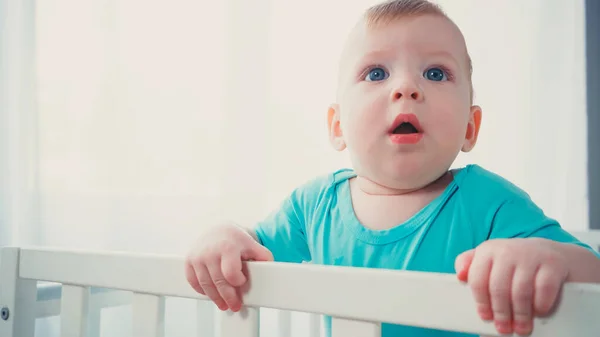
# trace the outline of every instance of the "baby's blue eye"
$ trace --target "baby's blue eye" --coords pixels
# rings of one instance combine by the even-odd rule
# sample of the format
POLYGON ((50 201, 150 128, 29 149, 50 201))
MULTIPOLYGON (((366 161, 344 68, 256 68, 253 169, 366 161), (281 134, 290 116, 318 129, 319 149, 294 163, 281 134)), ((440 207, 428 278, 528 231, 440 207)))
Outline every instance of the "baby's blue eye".
POLYGON ((370 81, 379 81, 383 80, 387 78, 387 74, 384 69, 380 68, 374 68, 369 71, 369 72, 366 77, 365 80, 370 81))
POLYGON ((442 81, 447 80, 447 76, 445 72, 442 69, 438 68, 431 68, 427 70, 426 70, 424 74, 425 77, 430 80, 435 81, 442 81))

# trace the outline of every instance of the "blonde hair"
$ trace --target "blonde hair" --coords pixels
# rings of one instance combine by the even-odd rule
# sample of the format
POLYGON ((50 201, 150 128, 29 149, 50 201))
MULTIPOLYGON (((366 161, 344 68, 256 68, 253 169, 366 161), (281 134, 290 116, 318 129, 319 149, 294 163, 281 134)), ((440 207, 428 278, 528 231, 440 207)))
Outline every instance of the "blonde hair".
MULTIPOLYGON (((440 16, 454 23, 443 10, 440 6, 427 0, 389 0, 368 8, 364 14, 364 19, 369 27, 375 27, 379 25, 384 25, 395 20, 405 17, 427 15, 435 15, 440 16)), ((473 73, 472 61, 467 51, 468 78, 471 88, 470 87, 471 102, 473 99, 472 73, 473 73)))
POLYGON ((387 23, 401 17, 425 15, 437 15, 445 17, 449 19, 440 6, 429 1, 425 0, 392 0, 383 2, 368 8, 364 15, 369 25, 375 25, 383 23, 387 23))

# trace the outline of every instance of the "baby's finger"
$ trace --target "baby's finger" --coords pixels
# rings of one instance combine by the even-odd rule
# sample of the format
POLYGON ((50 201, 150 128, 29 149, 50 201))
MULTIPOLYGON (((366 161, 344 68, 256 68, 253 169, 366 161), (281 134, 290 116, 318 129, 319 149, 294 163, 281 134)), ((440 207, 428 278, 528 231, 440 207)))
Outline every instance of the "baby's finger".
POLYGON ((513 321, 513 326, 516 333, 520 335, 528 335, 531 333, 533 326, 533 302, 535 278, 537 266, 533 265, 531 266, 523 266, 515 270, 514 277, 513 276, 511 295, 512 299, 513 321))
POLYGON ((535 315, 540 316, 544 316, 550 313, 556 301, 563 281, 566 276, 557 272, 547 265, 542 265, 537 274, 535 280, 535 284, 534 305, 535 315))
POLYGON ((220 310, 227 310, 227 306, 225 302, 219 293, 215 285, 212 280, 209 272, 207 268, 204 264, 200 264, 195 266, 196 273, 199 284, 202 288, 205 295, 211 299, 220 310))
POLYGON ((193 267, 190 263, 186 263, 185 268, 185 273, 186 279, 192 288, 197 292, 203 295, 206 295, 199 283, 198 278, 195 271, 193 267))
POLYGON ((232 253, 230 254, 223 255, 222 259, 221 264, 223 275, 226 280, 230 284, 234 287, 239 287, 243 285, 246 281, 246 277, 242 271, 242 260, 240 255, 232 253))
POLYGON ((221 261, 219 260, 215 263, 209 264, 207 267, 211 277, 212 281, 216 287, 219 294, 225 302, 228 308, 235 312, 238 311, 241 306, 241 302, 238 297, 237 293, 234 287, 230 285, 223 275, 221 268, 221 261))
POLYGON ((476 303, 479 316, 484 320, 493 320, 493 315, 489 293, 489 279, 492 261, 489 255, 476 254, 472 261, 469 269, 467 278, 476 303))
POLYGON ((514 265, 511 263, 506 263, 500 260, 494 262, 490 275, 489 291, 495 324, 497 331, 502 334, 511 334, 512 332, 511 288, 514 270, 514 265))
POLYGON ((242 256, 243 260, 266 261, 273 261, 274 259, 272 252, 257 242, 253 242, 248 248, 242 252, 242 256))
POLYGON ((475 255, 475 249, 470 250, 465 252, 457 256, 455 260, 455 271, 459 280, 463 282, 468 282, 468 273, 472 262, 475 255))

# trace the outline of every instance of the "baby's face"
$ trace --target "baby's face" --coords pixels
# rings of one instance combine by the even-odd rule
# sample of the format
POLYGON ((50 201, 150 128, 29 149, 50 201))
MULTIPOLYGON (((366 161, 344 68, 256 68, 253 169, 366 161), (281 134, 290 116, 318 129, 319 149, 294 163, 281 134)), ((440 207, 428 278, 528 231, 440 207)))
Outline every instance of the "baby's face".
POLYGON ((474 144, 479 126, 480 108, 471 106, 468 56, 462 34, 452 23, 441 17, 433 16, 407 17, 375 28, 360 26, 352 33, 342 59, 339 93, 336 111, 330 110, 330 127, 332 139, 339 149, 347 148, 356 171, 379 184, 393 188, 416 188, 424 186, 437 178, 449 168, 461 149, 468 152, 474 144), (336 117, 340 119, 339 128, 336 124, 336 117))

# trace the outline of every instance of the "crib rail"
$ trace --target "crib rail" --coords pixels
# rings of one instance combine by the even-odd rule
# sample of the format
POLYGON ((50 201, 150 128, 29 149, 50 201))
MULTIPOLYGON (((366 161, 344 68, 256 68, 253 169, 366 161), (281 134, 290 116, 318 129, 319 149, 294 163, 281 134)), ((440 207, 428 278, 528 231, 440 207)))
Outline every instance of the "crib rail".
MULTIPOLYGON (((480 321, 469 289, 457 281, 453 275, 321 266, 252 262, 245 265, 250 276, 250 283, 244 294, 245 309, 237 314, 228 312, 221 315, 218 330, 221 337, 244 336, 258 337, 259 325, 259 308, 271 308, 329 315, 333 316, 333 336, 380 336, 380 322, 409 325, 493 336, 498 336, 492 324, 480 321)), ((83 252, 32 248, 4 248, 1 254, 0 303, 3 307, 0 325, 0 336, 16 336, 33 337, 36 298, 38 291, 36 285, 37 281, 57 282, 63 285, 61 297, 61 328, 63 336, 86 336, 91 286, 133 292, 133 336, 164 336, 164 297, 175 297, 208 300, 191 289, 182 276, 183 259, 179 257, 118 253, 83 252)), ((559 306, 551 317, 536 320, 534 336, 598 336, 600 325, 597 315, 600 305, 600 286, 587 284, 567 284, 564 288, 559 306)))

